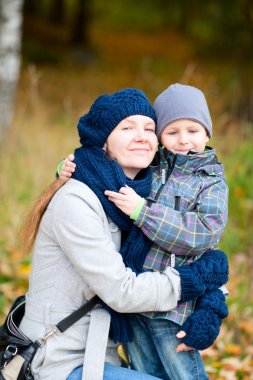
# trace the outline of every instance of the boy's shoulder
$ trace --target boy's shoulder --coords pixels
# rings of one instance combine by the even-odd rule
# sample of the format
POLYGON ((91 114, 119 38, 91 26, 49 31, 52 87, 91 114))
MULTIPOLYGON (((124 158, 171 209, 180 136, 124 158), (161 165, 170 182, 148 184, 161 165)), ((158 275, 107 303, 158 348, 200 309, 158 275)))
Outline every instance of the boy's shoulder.
POLYGON ((218 157, 217 157, 215 149, 210 147, 206 147, 206 150, 199 156, 203 158, 200 161, 197 169, 196 172, 202 172, 209 176, 217 176, 222 178, 225 177, 223 164, 219 161, 218 157))
POLYGON ((223 177, 225 178, 224 167, 222 163, 216 163, 212 164, 207 164, 203 166, 200 166, 197 170, 197 172, 203 172, 208 175, 210 176, 214 176, 223 177))

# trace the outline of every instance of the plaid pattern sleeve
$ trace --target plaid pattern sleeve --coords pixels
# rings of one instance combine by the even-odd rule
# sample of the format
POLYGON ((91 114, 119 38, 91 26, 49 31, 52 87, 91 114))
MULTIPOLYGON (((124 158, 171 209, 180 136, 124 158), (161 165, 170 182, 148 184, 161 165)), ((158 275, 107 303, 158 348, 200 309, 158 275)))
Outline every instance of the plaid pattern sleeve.
POLYGON ((191 301, 183 303, 179 303, 177 307, 174 309, 170 311, 166 312, 153 312, 143 313, 143 314, 152 319, 166 319, 170 320, 179 325, 182 325, 185 321, 192 313, 194 310, 196 300, 192 301, 191 301))
MULTIPOLYGON (((203 253, 207 250, 216 246, 223 232, 227 221, 228 205, 228 189, 225 180, 217 177, 213 179, 209 177, 207 181, 202 188, 202 190, 195 199, 195 203, 192 210, 182 209, 176 211, 173 207, 160 203, 152 203, 149 208, 146 204, 143 208, 136 223, 142 230, 145 235, 157 245, 166 251, 178 255, 196 255, 203 253)), ((169 194, 163 194, 168 200, 169 194)), ((164 192, 172 190, 168 187, 164 192)))

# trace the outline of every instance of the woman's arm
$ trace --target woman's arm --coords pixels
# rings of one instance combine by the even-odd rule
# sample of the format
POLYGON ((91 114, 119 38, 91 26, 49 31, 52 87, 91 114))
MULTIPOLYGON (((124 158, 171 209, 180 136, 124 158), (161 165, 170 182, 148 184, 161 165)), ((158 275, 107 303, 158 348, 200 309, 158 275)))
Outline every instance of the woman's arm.
POLYGON ((53 232, 56 240, 63 252, 90 287, 104 302, 117 311, 125 313, 151 311, 167 311, 175 308, 179 300, 189 300, 201 295, 208 289, 213 289, 227 282, 228 276, 228 265, 226 255, 220 251, 214 251, 206 253, 198 260, 190 265, 183 266, 176 270, 169 267, 163 273, 155 272, 145 272, 137 275, 124 265, 121 255, 117 251, 109 230, 108 221, 101 204, 95 194, 85 185, 78 181, 72 180, 64 186, 61 194, 50 209, 53 214, 53 232))
MULTIPOLYGON (((200 193, 196 202, 196 208, 192 211, 179 211, 159 203, 155 203, 148 206, 142 203, 139 214, 136 220, 136 225, 141 228, 147 237, 156 244, 169 252, 182 255, 196 255, 205 252, 212 247, 216 246, 223 232, 227 222, 228 206, 228 189, 226 183, 223 179, 217 178, 213 185, 205 189, 200 193)), ((122 187, 118 193, 107 191, 105 193, 123 212, 130 216, 134 211, 142 199, 132 188, 122 187)), ((71 177, 72 173, 75 169, 75 164, 71 161, 75 158, 71 154, 63 163, 60 173, 60 177, 71 177)))
POLYGON ((117 251, 111 237, 106 218, 101 205, 94 193, 86 186, 77 181, 71 181, 66 186, 61 197, 56 200, 52 210, 54 219, 53 228, 55 238, 65 254, 90 287, 104 302, 117 311, 122 312, 162 311, 173 309, 176 305, 180 298, 180 278, 177 270, 166 270, 163 274, 147 272, 137 275, 124 265, 121 255, 117 251))

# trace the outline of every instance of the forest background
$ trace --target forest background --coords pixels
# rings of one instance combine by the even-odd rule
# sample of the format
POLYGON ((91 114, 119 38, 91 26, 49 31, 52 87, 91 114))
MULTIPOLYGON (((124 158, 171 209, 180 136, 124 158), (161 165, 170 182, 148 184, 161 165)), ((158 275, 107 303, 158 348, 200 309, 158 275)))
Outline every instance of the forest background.
POLYGON ((79 116, 85 113, 95 98, 102 93, 110 93, 126 87, 135 87, 144 90, 151 101, 171 83, 179 82, 196 86, 203 90, 207 97, 213 120, 214 136, 210 144, 217 149, 218 157, 224 164, 230 191, 229 206, 229 222, 219 247, 228 253, 230 264, 229 296, 228 300, 230 315, 223 324, 219 338, 213 346, 202 353, 211 379, 253 379, 253 196, 253 160, 252 156, 253 126, 253 5, 248 0, 215 0, 211 2, 174 0, 147 0, 143 2, 117 0, 72 0, 25 0, 23 12, 22 43, 22 64, 12 123, 0 153, 0 318, 4 316, 10 304, 16 296, 24 293, 27 288, 31 257, 24 255, 18 241, 18 232, 25 214, 39 194, 53 180, 58 162, 80 144, 75 127, 79 116))

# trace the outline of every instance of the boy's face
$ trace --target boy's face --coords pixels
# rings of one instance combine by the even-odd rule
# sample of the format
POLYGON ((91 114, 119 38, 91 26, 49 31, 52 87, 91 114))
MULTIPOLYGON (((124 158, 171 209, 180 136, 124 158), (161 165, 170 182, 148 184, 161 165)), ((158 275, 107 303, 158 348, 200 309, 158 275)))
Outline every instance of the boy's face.
POLYGON ((181 119, 172 122, 166 126, 162 133, 160 138, 162 145, 175 154, 181 154, 186 155, 190 151, 199 152, 203 152, 205 148, 207 142, 209 138, 205 129, 200 123, 187 119, 181 119))

